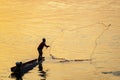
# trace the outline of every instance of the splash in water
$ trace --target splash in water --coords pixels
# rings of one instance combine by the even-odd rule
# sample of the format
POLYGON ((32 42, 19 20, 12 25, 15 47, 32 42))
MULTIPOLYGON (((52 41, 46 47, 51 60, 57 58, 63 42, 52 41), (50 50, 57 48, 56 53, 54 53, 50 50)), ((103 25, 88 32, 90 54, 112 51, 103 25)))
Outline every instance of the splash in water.
POLYGON ((60 58, 56 57, 51 54, 50 55, 51 59, 55 60, 59 60, 59 62, 78 62, 87 61, 91 61, 91 59, 78 59, 68 60, 70 59, 60 58))

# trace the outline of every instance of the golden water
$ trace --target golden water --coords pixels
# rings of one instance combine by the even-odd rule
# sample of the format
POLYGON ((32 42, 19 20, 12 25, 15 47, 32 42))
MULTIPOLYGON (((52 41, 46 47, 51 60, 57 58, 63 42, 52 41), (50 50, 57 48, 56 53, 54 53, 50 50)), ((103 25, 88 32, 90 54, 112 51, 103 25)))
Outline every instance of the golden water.
MULTIPOLYGON (((20 61, 24 62, 32 59, 37 58, 38 54, 37 49, 36 49, 44 36, 47 40, 47 44, 51 46, 48 50, 44 49, 44 55, 46 59, 43 63, 43 67, 45 71, 47 70, 46 80, 119 80, 120 78, 120 50, 120 23, 119 25, 120 17, 120 1, 118 0, 61 0, 9 0, 11 1, 5 0, 0 0, 0 62, 1 60, 0 69, 0 80, 15 80, 14 78, 10 78, 10 67, 14 66, 16 61, 20 61), (60 57, 68 59, 92 59, 92 65, 89 60, 88 62, 69 62, 61 63, 57 60, 58 61, 51 60, 49 54, 51 54, 57 57, 60 57), (109 74, 104 74, 101 72, 110 72, 114 72, 109 74), (109 23, 112 25, 108 28, 109 23)), ((43 78, 39 74, 38 67, 36 67, 28 73, 23 76, 23 80, 39 80, 43 78)))

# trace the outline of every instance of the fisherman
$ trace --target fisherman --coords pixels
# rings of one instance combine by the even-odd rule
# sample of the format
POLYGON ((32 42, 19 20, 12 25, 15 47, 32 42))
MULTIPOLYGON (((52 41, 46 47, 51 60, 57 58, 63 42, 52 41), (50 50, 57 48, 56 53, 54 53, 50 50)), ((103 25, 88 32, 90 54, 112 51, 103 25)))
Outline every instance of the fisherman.
POLYGON ((46 48, 50 47, 48 44, 47 46, 45 42, 47 41, 45 40, 47 39, 43 38, 41 43, 40 44, 37 49, 39 53, 39 55, 38 60, 42 59, 43 51, 42 51, 45 45, 46 48))

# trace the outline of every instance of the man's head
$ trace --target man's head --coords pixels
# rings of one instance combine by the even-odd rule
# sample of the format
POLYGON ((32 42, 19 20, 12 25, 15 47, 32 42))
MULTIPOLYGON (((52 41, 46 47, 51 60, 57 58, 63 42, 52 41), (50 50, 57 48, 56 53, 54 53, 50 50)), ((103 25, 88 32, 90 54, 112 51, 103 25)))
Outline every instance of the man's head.
POLYGON ((44 42, 46 42, 46 39, 44 38, 41 40, 44 42))

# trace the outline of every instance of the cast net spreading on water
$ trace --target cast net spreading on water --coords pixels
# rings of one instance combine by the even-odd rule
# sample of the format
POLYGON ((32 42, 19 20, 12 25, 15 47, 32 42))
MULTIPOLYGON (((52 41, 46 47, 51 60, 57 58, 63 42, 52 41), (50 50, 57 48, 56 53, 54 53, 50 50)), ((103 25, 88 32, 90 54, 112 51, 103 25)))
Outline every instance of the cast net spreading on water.
MULTIPOLYGON (((100 67, 101 65, 100 63, 100 66, 99 66, 95 63, 98 63, 99 65, 99 61, 97 61, 97 59, 101 61, 103 56, 102 54, 101 56, 102 52, 103 54, 102 49, 104 49, 105 46, 106 48, 106 44, 104 44, 108 41, 104 41, 106 36, 104 36, 107 32, 108 31, 109 31, 111 24, 99 23, 94 23, 89 25, 77 27, 71 28, 57 27, 59 31, 58 32, 54 38, 55 39, 51 39, 50 46, 51 46, 49 52, 48 52, 50 57, 52 60, 56 60, 60 62, 60 63, 71 62, 87 62, 93 65, 95 69, 95 73, 97 76, 98 67, 100 67)), ((99 78, 102 80, 100 76, 99 78)))
POLYGON ((98 23, 94 23, 89 25, 83 26, 70 28, 58 27, 57 27, 59 30, 57 34, 55 35, 57 36, 53 38, 55 39, 52 39, 50 46, 51 46, 49 51, 50 57, 53 59, 57 59, 61 61, 59 62, 65 62, 76 61, 74 62, 79 61, 90 61, 91 64, 95 58, 95 54, 97 54, 96 50, 100 50, 99 51, 101 50, 97 48, 100 44, 99 40, 100 41, 103 37, 101 36, 104 36, 105 32, 108 31, 111 25, 112 24, 98 23))

